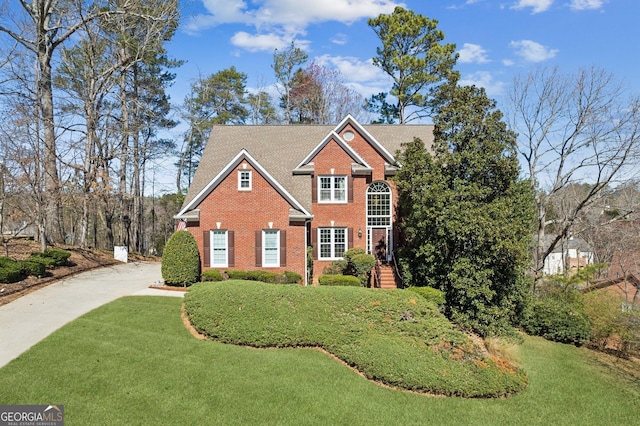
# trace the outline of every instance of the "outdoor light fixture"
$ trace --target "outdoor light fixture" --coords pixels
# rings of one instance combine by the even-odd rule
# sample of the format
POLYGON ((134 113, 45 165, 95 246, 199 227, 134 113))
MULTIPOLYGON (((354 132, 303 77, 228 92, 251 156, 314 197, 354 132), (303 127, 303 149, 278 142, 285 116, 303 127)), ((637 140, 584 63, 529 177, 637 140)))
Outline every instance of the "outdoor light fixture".
POLYGON ((358 229, 358 237, 361 238, 362 236, 362 230, 360 229, 358 229))

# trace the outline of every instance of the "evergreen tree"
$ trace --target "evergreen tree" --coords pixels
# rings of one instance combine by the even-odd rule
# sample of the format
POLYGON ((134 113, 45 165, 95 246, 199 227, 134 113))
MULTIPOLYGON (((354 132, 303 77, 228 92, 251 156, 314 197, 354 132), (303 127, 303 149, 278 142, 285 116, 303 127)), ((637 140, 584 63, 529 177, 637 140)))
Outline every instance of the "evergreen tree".
POLYGON ((460 325, 485 335, 501 332, 517 322, 524 307, 528 291, 524 273, 528 263, 528 249, 533 223, 532 193, 529 186, 519 179, 519 167, 515 149, 516 135, 505 127, 501 112, 495 109, 495 102, 487 98, 483 89, 446 84, 440 87, 435 96, 436 109, 433 152, 429 153, 423 142, 417 139, 407 145, 399 160, 403 166, 396 177, 399 194, 399 207, 403 220, 401 227, 404 241, 400 256, 410 285, 440 288, 446 295, 446 314, 460 325))

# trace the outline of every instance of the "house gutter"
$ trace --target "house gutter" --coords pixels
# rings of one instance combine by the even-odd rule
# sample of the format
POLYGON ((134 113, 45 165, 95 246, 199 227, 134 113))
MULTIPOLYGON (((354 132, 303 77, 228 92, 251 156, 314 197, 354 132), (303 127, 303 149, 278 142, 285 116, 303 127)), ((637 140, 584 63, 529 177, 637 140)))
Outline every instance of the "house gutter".
POLYGON ((304 284, 305 287, 309 285, 309 274, 307 257, 308 257, 307 253, 308 243, 308 224, 310 224, 312 220, 311 218, 305 220, 304 243, 304 270, 305 271, 304 284))

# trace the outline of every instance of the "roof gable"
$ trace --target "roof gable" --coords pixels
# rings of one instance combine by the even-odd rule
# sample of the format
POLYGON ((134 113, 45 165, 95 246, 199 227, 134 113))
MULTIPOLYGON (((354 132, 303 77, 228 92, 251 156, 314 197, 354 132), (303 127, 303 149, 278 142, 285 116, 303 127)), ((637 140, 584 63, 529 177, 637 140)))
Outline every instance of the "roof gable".
POLYGON ((334 131, 339 134, 349 125, 363 137, 367 143, 369 143, 385 160, 389 165, 396 165, 396 160, 394 156, 373 136, 354 118, 349 113, 336 127, 334 131))
POLYGON ((335 141, 360 168, 371 169, 371 166, 349 145, 341 138, 339 134, 332 130, 298 165, 293 171, 295 173, 303 173, 313 170, 305 166, 309 166, 318 153, 322 151, 331 141, 335 141))
POLYGON ((303 206, 300 202, 293 197, 255 158, 251 156, 247 150, 243 148, 202 190, 186 204, 176 216, 176 218, 180 218, 185 217, 188 212, 198 207, 200 203, 220 185, 243 161, 247 161, 291 206, 293 210, 290 215, 300 218, 311 218, 312 216, 303 206))

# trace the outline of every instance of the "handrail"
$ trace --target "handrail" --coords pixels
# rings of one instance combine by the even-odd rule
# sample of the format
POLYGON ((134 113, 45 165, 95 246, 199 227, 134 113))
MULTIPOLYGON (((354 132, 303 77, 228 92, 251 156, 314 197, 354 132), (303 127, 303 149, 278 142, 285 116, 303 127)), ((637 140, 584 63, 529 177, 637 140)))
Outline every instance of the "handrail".
POLYGON ((399 288, 404 288, 404 284, 403 279, 398 266, 396 258, 395 251, 392 254, 392 259, 394 271, 394 273, 397 277, 398 281, 399 279, 400 284, 399 288))

